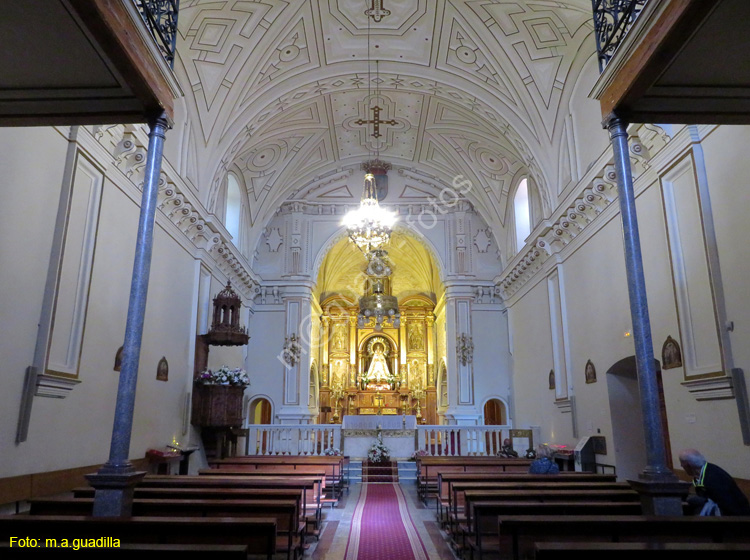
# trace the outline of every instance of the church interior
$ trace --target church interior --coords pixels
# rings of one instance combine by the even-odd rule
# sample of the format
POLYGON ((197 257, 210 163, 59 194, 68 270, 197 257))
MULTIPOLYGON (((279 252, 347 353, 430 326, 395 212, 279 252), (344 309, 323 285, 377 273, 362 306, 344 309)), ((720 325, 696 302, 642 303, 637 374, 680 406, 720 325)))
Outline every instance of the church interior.
MULTIPOLYGON (((196 418, 197 380, 204 369, 243 368, 250 382, 240 393, 239 449, 252 447, 248 434, 253 425, 341 427, 347 418, 414 420, 414 429, 492 427, 565 452, 586 438, 597 438, 595 463, 621 481, 637 478, 648 462, 649 425, 643 419, 625 231, 618 192, 618 155, 602 122, 600 63, 591 0, 256 0, 181 0, 170 82, 173 99, 156 186, 153 246, 136 371, 128 461, 149 470, 149 449, 191 448, 190 473, 204 467, 219 442, 196 418), (382 240, 362 242, 344 220, 371 200, 394 221, 382 240), (217 328, 214 301, 221 293, 236 298, 231 317, 239 339, 211 339, 217 328)), ((0 230, 8 234, 0 254, 0 381, 0 505, 62 490, 65 482, 98 469, 109 457, 118 392, 144 186, 149 180, 149 125, 119 117, 108 122, 93 114, 79 122, 0 120, 0 230)), ((627 122, 627 152, 637 215, 654 375, 666 467, 688 481, 677 457, 681 449, 696 448, 750 491, 750 418, 744 372, 750 370, 750 246, 746 246, 750 127, 739 119, 671 118, 655 113, 654 122, 627 122)), ((48 70, 55 87, 73 87, 86 68, 48 70)), ((11 101, 14 84, 0 88, 0 114, 11 101)))

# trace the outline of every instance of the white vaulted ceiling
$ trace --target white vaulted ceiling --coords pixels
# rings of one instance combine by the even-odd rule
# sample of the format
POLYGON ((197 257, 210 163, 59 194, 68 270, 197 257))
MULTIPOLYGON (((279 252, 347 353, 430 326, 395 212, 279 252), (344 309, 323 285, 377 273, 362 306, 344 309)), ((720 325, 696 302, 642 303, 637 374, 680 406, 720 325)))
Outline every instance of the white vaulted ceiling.
MULTIPOLYGON (((503 228, 508 191, 515 176, 521 171, 529 172, 539 186, 545 208, 549 208, 558 193, 558 164, 568 100, 579 72, 594 51, 590 0, 383 0, 383 7, 392 13, 378 23, 370 21, 370 57, 379 60, 379 85, 383 120, 395 119, 396 125, 381 125, 380 157, 395 167, 428 178, 424 184, 446 185, 461 174, 476 186, 467 197, 490 226, 503 228)), ((293 198, 327 176, 358 167, 375 147, 368 128, 355 122, 366 117, 368 90, 368 10, 372 0, 182 0, 180 9, 177 72, 182 76, 201 195, 209 208, 228 169, 234 168, 244 176, 253 229, 264 227, 282 201, 293 198)), ((370 63, 369 92, 374 94, 376 83, 375 65, 370 63)), ((353 180, 351 197, 357 202, 361 191, 361 179, 353 180)))

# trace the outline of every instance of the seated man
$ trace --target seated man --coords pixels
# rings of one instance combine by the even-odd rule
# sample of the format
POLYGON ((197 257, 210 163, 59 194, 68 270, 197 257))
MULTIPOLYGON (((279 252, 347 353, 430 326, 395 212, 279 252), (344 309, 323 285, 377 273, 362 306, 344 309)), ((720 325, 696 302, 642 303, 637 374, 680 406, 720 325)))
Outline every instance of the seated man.
POLYGON ((512 442, 509 438, 505 438, 501 450, 498 454, 500 456, 510 458, 518 458, 518 453, 513 449, 512 442))
POLYGON ((704 505, 708 500, 712 500, 718 507, 720 515, 750 515, 750 503, 731 476, 721 468, 708 462, 700 452, 694 449, 685 449, 679 453, 680 464, 687 474, 692 477, 697 496, 688 498, 688 503, 694 506, 695 513, 700 513, 704 505))

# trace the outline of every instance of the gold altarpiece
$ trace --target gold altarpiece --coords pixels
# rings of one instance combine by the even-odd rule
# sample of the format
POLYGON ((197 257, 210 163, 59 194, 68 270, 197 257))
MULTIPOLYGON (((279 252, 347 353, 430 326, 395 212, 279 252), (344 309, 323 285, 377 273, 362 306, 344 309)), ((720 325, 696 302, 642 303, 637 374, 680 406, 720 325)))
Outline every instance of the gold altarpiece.
POLYGON ((320 423, 340 423, 344 415, 377 414, 390 415, 415 414, 419 423, 437 424, 437 402, 435 382, 435 370, 434 303, 427 297, 418 295, 405 298, 398 304, 401 317, 398 330, 387 320, 379 332, 369 325, 359 329, 357 322, 358 305, 335 296, 328 298, 322 305, 320 359, 321 364, 320 389, 320 423))

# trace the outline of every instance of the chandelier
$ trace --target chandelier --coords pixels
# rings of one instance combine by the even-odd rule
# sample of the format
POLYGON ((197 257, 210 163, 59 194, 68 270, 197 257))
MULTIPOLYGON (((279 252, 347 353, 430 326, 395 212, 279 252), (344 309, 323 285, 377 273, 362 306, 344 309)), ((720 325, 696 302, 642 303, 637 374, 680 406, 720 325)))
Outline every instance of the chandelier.
POLYGON ((387 252, 381 248, 368 253, 368 265, 366 271, 367 277, 368 293, 359 299, 358 328, 365 328, 374 319, 374 331, 381 331, 385 323, 389 322, 393 328, 399 329, 400 325, 400 314, 397 298, 390 294, 390 278, 392 270, 387 260, 387 252))
MULTIPOLYGON (((383 327, 388 324, 394 328, 400 328, 400 315, 397 298, 390 293, 390 277, 392 273, 387 254, 383 247, 388 243, 396 218, 395 214, 380 207, 374 171, 382 177, 386 175, 390 165, 379 160, 380 138, 380 125, 384 124, 393 125, 397 124, 395 120, 384 121, 380 119, 381 107, 377 104, 380 98, 378 86, 380 82, 378 70, 376 77, 376 89, 374 97, 369 87, 372 82, 370 70, 370 18, 379 21, 386 12, 379 13, 381 17, 376 19, 374 13, 368 13, 368 105, 367 112, 373 111, 373 119, 360 119, 357 124, 372 125, 372 136, 375 141, 375 159, 363 165, 366 171, 363 193, 359 208, 348 213, 344 218, 343 225, 347 228, 348 236, 362 252, 367 260, 365 293, 359 300, 358 326, 362 329, 371 325, 375 331, 382 331, 383 327)), ((373 1, 373 11, 377 5, 382 9, 382 3, 373 1)))
POLYGON ((343 223, 347 229, 349 237, 370 260, 370 254, 379 249, 389 240, 392 228, 396 218, 394 214, 380 207, 378 199, 378 191, 374 172, 384 177, 391 165, 379 160, 381 140, 380 125, 387 124, 393 125, 397 124, 395 120, 382 121, 380 117, 382 109, 379 105, 379 67, 376 60, 375 96, 372 95, 371 86, 372 82, 370 48, 370 20, 379 21, 390 13, 382 8, 382 1, 373 1, 371 9, 366 12, 368 16, 367 44, 368 78, 367 114, 364 119, 360 119, 355 123, 372 127, 372 136, 375 146, 375 160, 369 162, 364 166, 367 172, 364 178, 364 188, 359 208, 348 213, 345 217, 343 223), (367 118, 372 111, 372 119, 367 118))
POLYGON ((366 173, 364 181, 364 189, 359 208, 351 211, 346 215, 343 222, 348 232, 349 237, 366 256, 379 248, 389 241, 392 228, 396 218, 394 214, 380 207, 377 196, 375 178, 372 173, 366 173))

